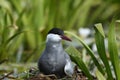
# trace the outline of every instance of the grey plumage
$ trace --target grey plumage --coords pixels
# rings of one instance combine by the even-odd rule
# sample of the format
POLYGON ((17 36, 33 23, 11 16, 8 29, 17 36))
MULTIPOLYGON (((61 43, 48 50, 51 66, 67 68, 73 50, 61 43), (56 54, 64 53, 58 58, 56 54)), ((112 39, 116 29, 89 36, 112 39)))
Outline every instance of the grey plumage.
POLYGON ((45 49, 41 55, 41 56, 38 62, 38 67, 40 71, 47 75, 52 74, 54 74, 58 77, 64 77, 66 74, 70 76, 74 73, 74 66, 73 68, 71 60, 69 56, 64 50, 62 46, 61 41, 62 38, 58 37, 60 36, 56 34, 48 34, 46 42, 46 47, 45 49))

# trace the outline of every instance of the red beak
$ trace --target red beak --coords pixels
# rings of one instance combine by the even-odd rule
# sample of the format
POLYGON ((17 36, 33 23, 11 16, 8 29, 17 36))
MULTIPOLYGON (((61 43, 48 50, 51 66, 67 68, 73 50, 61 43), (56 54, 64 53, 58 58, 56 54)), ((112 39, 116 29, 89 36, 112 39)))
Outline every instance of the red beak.
POLYGON ((63 40, 72 41, 71 39, 66 36, 62 35, 61 37, 63 40))

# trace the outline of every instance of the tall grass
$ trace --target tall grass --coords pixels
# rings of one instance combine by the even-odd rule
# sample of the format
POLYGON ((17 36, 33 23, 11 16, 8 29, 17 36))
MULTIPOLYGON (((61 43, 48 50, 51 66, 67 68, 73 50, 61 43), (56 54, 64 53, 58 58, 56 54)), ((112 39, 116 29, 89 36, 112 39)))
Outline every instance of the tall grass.
MULTIPOLYGON (((93 61, 97 68, 96 71, 96 75, 98 80, 115 80, 113 79, 119 80, 120 74, 119 76, 120 72, 120 62, 119 57, 117 44, 115 32, 115 25, 116 27, 115 23, 116 24, 114 20, 109 26, 108 38, 107 37, 108 43, 108 48, 109 54, 107 53, 106 53, 107 51, 105 47, 104 39, 106 38, 102 27, 102 24, 98 23, 99 24, 95 24, 94 31, 95 29, 95 40, 97 48, 97 51, 99 56, 100 60, 97 60, 99 58, 96 58, 94 54, 95 54, 90 48, 81 38, 70 32, 66 31, 65 33, 67 33, 71 35, 81 42, 81 44, 85 47, 88 52, 88 53, 91 57, 93 61), (104 63, 102 65, 98 62, 101 60, 104 63), (110 56, 110 60, 107 56, 107 54, 110 56), (111 67, 113 67, 113 71, 112 69, 111 67), (112 63, 112 65, 109 64, 112 63), (116 76, 113 76, 114 75, 116 76)), ((73 60, 85 74, 90 80, 92 80, 90 76, 88 71, 86 71, 87 69, 83 61, 81 61, 81 58, 76 58, 78 57, 82 54, 78 53, 80 52, 78 51, 72 47, 69 47, 67 50, 73 60)))

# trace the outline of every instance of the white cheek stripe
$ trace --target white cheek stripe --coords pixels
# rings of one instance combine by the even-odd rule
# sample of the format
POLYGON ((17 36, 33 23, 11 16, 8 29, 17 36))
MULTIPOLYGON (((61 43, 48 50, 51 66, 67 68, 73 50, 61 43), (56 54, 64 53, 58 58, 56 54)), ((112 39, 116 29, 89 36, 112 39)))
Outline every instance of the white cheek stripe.
POLYGON ((47 36, 47 40, 46 41, 50 40, 51 41, 60 41, 61 39, 61 37, 59 35, 55 34, 48 34, 47 36))

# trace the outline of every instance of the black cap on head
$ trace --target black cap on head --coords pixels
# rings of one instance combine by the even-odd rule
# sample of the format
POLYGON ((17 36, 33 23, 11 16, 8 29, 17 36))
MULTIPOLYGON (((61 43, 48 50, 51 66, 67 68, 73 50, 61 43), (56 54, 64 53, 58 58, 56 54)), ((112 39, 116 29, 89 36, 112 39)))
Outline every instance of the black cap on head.
POLYGON ((56 34, 60 35, 61 38, 68 41, 71 41, 71 39, 64 35, 64 31, 58 28, 55 28, 51 29, 48 33, 48 34, 53 33, 51 34, 56 34))
POLYGON ((64 34, 63 30, 62 30, 58 28, 55 28, 51 29, 48 33, 48 34, 52 33, 53 34, 64 35, 64 34))

